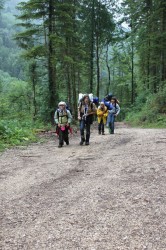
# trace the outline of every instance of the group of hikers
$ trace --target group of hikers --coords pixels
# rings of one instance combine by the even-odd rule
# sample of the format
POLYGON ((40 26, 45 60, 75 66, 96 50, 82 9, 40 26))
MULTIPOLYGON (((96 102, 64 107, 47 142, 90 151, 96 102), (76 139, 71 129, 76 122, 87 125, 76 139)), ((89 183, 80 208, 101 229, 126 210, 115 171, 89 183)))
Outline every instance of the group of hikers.
MULTIPOLYGON (((78 107, 78 118, 79 122, 80 134, 81 138, 80 145, 83 145, 85 142, 85 145, 89 145, 90 135, 90 129, 92 122, 93 124, 93 119, 94 115, 97 115, 98 129, 98 134, 101 135, 105 135, 105 128, 106 124, 107 124, 109 131, 110 134, 114 134, 114 127, 115 117, 120 113, 120 109, 119 102, 116 97, 111 94, 108 94, 98 105, 94 103, 89 94, 84 94, 79 102, 78 107)), ((71 127, 70 125, 72 121, 72 115, 65 102, 61 101, 58 105, 58 109, 55 112, 54 117, 55 123, 57 126, 56 133, 58 134, 59 138, 59 143, 58 147, 62 147, 64 145, 64 141, 68 146, 69 144, 69 132, 71 132, 71 127)))

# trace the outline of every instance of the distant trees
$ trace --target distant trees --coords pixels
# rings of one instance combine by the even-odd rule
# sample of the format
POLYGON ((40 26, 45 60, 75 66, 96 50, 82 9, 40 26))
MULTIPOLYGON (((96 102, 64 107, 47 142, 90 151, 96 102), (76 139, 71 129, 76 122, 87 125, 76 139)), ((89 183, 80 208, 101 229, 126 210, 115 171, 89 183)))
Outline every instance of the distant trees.
POLYGON ((166 25, 166 2, 163 0, 150 0, 135 2, 128 0, 124 0, 123 4, 125 7, 126 20, 131 28, 131 36, 133 37, 135 46, 137 53, 137 60, 135 60, 139 69, 137 85, 137 91, 147 90, 152 93, 156 93, 161 88, 165 85, 166 79, 166 25))
POLYGON ((45 1, 30 0, 19 4, 18 8, 21 13, 17 18, 21 21, 18 25, 22 25, 26 30, 21 33, 17 33, 16 38, 19 45, 26 50, 25 57, 35 60, 39 68, 43 65, 45 76, 48 81, 47 96, 43 93, 47 103, 45 110, 48 114, 47 118, 51 116, 53 122, 53 113, 58 101, 62 98, 69 102, 72 107, 71 108, 76 111, 78 91, 95 92, 99 96, 100 76, 99 52, 108 36, 108 33, 113 32, 114 26, 112 14, 107 11, 105 4, 96 0, 92 0, 92 4, 86 1, 69 0, 61 1, 55 1, 51 0, 45 1), (92 84, 94 80, 96 84, 92 84), (97 74, 97 79, 94 78, 97 74))
MULTIPOLYGON (((22 80, 26 80, 32 95, 31 102, 31 109, 34 121, 39 117, 46 121, 53 121, 53 115, 59 101, 63 99, 68 103, 73 112, 73 116, 76 117, 78 96, 78 92, 91 92, 100 98, 104 97, 109 92, 113 92, 121 102, 123 106, 132 104, 133 106, 138 97, 147 94, 156 93, 165 86, 166 80, 166 4, 164 0, 141 0, 139 1, 123 0, 120 6, 115 0, 94 0, 90 1, 84 0, 46 0, 29 0, 18 4, 17 26, 12 15, 3 13, 0 17, 0 68, 3 72, 7 72, 12 76, 22 80), (18 45, 21 49, 20 51, 12 39, 14 34, 18 45), (125 21, 128 25, 128 28, 124 28, 121 24, 125 21), (116 15, 120 15, 119 19, 116 15)), ((4 0, 0 0, 0 8, 2 8, 4 0)))
POLYGON ((14 26, 16 22, 14 17, 13 14, 8 12, 4 9, 3 8, 5 3, 6 2, 1 0, 0 3, 0 70, 7 72, 13 77, 16 77, 20 79, 24 79, 23 66, 24 68, 25 63, 20 57, 20 50, 16 45, 16 44, 13 40, 13 36, 16 31, 18 31, 18 29, 14 26))
POLYGON ((0 10, 3 9, 4 4, 5 0, 0 0, 0 10))

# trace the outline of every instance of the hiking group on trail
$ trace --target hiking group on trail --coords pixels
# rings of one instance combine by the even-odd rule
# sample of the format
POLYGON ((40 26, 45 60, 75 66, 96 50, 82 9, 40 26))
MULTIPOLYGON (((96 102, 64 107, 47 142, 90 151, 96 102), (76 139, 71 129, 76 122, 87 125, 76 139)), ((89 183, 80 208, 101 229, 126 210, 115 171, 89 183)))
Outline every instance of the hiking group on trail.
MULTIPOLYGON (((80 145, 89 145, 90 136, 91 132, 90 129, 93 122, 94 115, 98 116, 97 117, 98 127, 98 135, 105 135, 105 126, 107 126, 110 134, 114 134, 114 124, 116 116, 120 113, 120 109, 119 102, 112 94, 108 94, 98 105, 98 98, 93 99, 93 94, 78 94, 82 97, 79 97, 78 112, 78 118, 81 138, 80 145)), ((54 119, 56 126, 56 132, 59 138, 59 143, 58 147, 62 147, 64 144, 69 145, 69 132, 72 133, 71 125, 72 119, 72 115, 65 102, 61 101, 58 105, 58 109, 56 110, 54 115, 54 119)))
POLYGON ((61 101, 58 105, 58 109, 55 112, 54 118, 55 122, 57 125, 56 131, 59 137, 59 146, 57 147, 62 147, 65 141, 67 146, 68 144, 69 146, 69 135, 70 125, 72 120, 72 116, 70 111, 66 108, 66 103, 61 101))
POLYGON ((81 144, 82 146, 85 141, 85 145, 89 145, 90 133, 90 127, 93 122, 93 115, 96 114, 96 107, 94 103, 90 101, 90 99, 89 95, 84 95, 80 103, 79 102, 78 111, 78 118, 80 127, 80 131, 81 139, 80 146, 81 144), (85 138, 84 131, 85 129, 86 131, 86 136, 85 138))

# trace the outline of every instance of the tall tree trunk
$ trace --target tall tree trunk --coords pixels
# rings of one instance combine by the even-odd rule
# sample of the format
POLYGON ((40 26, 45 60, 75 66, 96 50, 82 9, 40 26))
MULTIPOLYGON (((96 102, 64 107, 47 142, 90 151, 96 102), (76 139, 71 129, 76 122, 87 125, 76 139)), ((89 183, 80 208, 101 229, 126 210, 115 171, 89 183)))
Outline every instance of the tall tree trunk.
POLYGON ((33 120, 37 119, 36 118, 37 113, 37 109, 36 94, 36 85, 37 77, 36 68, 37 66, 35 61, 31 64, 30 65, 30 72, 32 84, 33 96, 33 110, 34 108, 33 115, 33 120))
POLYGON ((73 117, 76 121, 77 117, 77 99, 76 84, 76 72, 75 65, 73 65, 72 76, 73 89, 72 87, 73 92, 72 90, 73 101, 71 102, 72 104, 73 117))
POLYGON ((99 90, 100 86, 100 72, 99 57, 99 41, 98 43, 99 39, 98 33, 97 31, 96 38, 96 56, 97 70, 97 86, 96 93, 98 98, 99 96, 100 88, 99 90))
MULTIPOLYGON (((96 28, 95 26, 96 39, 96 60, 97 66, 96 64, 97 68, 97 87, 96 92, 98 98, 100 94, 100 63, 99 48, 99 42, 100 34, 99 30, 100 24, 99 14, 97 15, 96 28)), ((98 2, 98 8, 97 6, 98 10, 97 13, 99 13, 100 13, 100 2, 98 2)))
MULTIPOLYGON (((163 86, 164 82, 165 80, 166 82, 166 46, 165 48, 166 40, 166 36, 164 35, 162 35, 162 38, 160 42, 161 42, 161 52, 160 56, 161 58, 161 62, 160 66, 161 70, 160 69, 161 75, 160 79, 161 81, 161 86, 163 86)), ((161 34, 165 34, 166 30, 166 5, 165 0, 161 0, 161 34)))
POLYGON ((135 96, 134 89, 134 47, 133 36, 132 34, 132 37, 131 48, 132 46, 131 51, 132 49, 131 54, 131 74, 132 72, 131 81, 131 102, 133 105, 134 101, 134 94, 135 96))
POLYGON ((55 57, 54 48, 52 36, 55 32, 54 21, 54 0, 49 0, 49 14, 48 37, 48 70, 49 88, 49 98, 48 105, 50 116, 50 118, 53 125, 54 121, 54 112, 56 105, 57 96, 56 89, 56 74, 55 57))
POLYGON ((109 52, 108 54, 109 50, 109 45, 107 42, 106 49, 106 65, 108 73, 108 81, 107 88, 107 92, 108 94, 110 90, 111 80, 111 72, 109 64, 109 52))
POLYGON ((91 18, 91 43, 90 58, 90 92, 93 93, 93 77, 94 61, 94 35, 95 19, 95 13, 94 4, 95 0, 92 0, 91 18))

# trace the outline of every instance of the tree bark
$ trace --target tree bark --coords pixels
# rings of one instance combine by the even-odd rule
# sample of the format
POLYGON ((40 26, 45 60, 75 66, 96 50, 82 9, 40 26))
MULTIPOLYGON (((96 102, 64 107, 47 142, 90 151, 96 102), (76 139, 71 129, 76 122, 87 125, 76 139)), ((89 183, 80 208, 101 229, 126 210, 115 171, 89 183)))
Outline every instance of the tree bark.
POLYGON ((54 121, 54 112, 56 105, 57 96, 56 89, 56 66, 54 49, 52 37, 55 31, 54 20, 54 6, 53 1, 55 0, 49 0, 49 15, 48 36, 48 70, 49 88, 49 98, 48 105, 50 116, 51 122, 53 125, 54 121))

